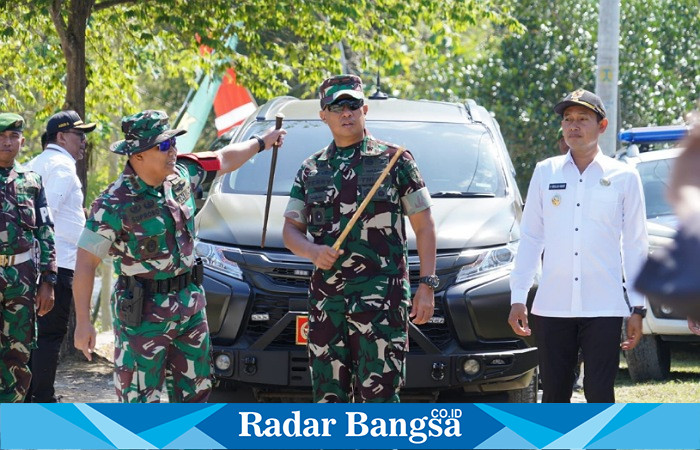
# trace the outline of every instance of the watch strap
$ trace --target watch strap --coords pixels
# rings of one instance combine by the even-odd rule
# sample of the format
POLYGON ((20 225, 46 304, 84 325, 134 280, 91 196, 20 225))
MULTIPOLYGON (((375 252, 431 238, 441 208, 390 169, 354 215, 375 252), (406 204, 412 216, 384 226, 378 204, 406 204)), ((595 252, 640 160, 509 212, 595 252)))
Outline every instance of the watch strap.
POLYGON ((261 151, 265 150, 265 143, 261 136, 255 134, 251 136, 251 138, 257 140, 259 146, 258 153, 263 152, 261 151))

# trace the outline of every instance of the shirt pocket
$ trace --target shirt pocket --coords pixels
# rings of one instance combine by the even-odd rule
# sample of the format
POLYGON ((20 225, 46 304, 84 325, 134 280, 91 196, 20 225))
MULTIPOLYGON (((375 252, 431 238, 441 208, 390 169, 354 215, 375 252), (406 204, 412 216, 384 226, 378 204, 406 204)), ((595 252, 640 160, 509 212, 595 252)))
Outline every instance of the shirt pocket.
POLYGON ((572 204, 574 200, 574 195, 572 191, 564 189, 561 190, 555 189, 543 191, 542 206, 542 214, 545 220, 545 224, 550 223, 558 227, 563 223, 566 223, 571 220, 572 208, 572 204))
MULTIPOLYGON (((371 228, 380 229, 393 227, 394 225, 392 217, 399 213, 398 208, 398 192, 388 176, 372 196, 366 208, 363 213, 363 225, 365 229, 371 228)), ((359 195, 358 200, 358 207, 364 199, 368 196, 376 178, 371 176, 360 177, 358 184, 359 195)))
POLYGON ((595 221, 611 224, 618 223, 619 205, 619 200, 620 196, 618 192, 612 188, 607 187, 605 188, 597 188, 592 190, 589 199, 589 206, 588 208, 589 218, 595 221))
POLYGON ((31 201, 18 202, 18 212, 20 224, 21 228, 25 230, 33 230, 37 228, 36 221, 36 212, 34 203, 31 201))
POLYGON ((306 206, 307 210, 306 215, 308 232, 315 238, 320 238, 331 229, 331 225, 333 220, 333 206, 329 196, 329 188, 325 185, 319 185, 309 191, 306 196, 306 206))

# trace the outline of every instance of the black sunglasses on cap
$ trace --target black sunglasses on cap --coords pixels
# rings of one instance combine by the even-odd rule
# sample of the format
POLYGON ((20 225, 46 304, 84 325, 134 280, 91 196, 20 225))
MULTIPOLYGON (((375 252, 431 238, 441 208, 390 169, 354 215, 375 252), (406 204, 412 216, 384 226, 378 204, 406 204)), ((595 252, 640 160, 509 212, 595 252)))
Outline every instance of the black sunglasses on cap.
POLYGON ((327 110, 334 113, 341 113, 344 109, 346 105, 350 111, 354 111, 362 107, 364 103, 363 99, 343 99, 333 103, 326 106, 327 110))

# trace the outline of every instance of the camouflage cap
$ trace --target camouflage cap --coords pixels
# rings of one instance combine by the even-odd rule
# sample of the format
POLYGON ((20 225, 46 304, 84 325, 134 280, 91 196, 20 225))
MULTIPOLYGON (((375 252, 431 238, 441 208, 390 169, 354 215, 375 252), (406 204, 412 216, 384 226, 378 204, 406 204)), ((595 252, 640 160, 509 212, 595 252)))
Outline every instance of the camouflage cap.
POLYGON ((321 109, 324 109, 327 105, 332 103, 344 96, 348 96, 357 99, 364 99, 362 80, 358 76, 345 74, 346 75, 339 75, 328 78, 321 83, 319 90, 321 109))
POLYGON ((602 100, 595 94, 589 91, 582 89, 578 89, 569 94, 561 101, 555 105, 554 110, 557 114, 563 116, 565 109, 571 106, 583 106, 593 111, 602 119, 606 117, 606 112, 602 100))
POLYGON ((9 131, 23 131, 25 123, 23 117, 19 115, 14 113, 0 113, 0 132, 9 131))
POLYGON ((185 134, 187 130, 179 129, 171 129, 168 120, 168 116, 164 111, 154 110, 146 110, 136 114, 122 118, 122 130, 125 135, 125 139, 115 142, 110 146, 110 150, 118 154, 127 155, 133 155, 148 150, 156 145, 173 137, 185 134))

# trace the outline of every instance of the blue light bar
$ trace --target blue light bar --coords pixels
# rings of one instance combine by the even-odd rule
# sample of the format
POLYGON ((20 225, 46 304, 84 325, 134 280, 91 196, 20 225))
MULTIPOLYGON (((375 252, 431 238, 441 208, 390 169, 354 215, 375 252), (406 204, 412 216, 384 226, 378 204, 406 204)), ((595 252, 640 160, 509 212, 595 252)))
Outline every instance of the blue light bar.
POLYGON ((619 134, 619 140, 623 142, 636 143, 671 142, 680 140, 688 134, 688 126, 684 125, 678 125, 676 126, 642 127, 621 131, 619 134))

